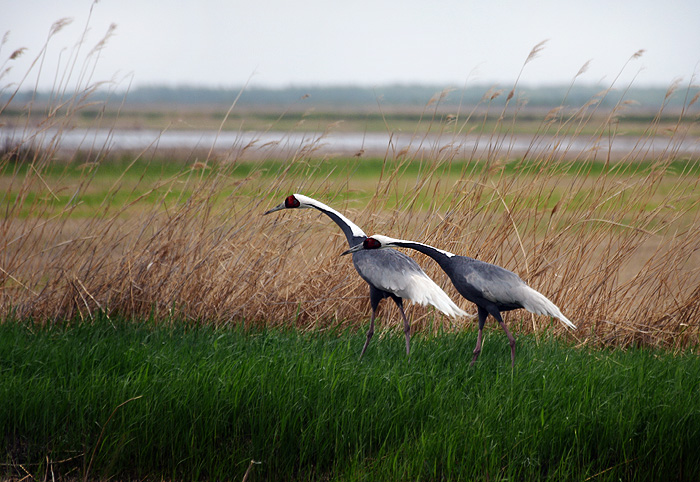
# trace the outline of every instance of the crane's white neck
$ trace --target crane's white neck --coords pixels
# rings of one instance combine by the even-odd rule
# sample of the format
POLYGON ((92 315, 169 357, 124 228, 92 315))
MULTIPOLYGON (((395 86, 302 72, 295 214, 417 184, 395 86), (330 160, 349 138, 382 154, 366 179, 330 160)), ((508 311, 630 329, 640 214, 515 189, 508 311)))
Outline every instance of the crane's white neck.
POLYGON ((333 214, 340 220, 347 225, 347 226, 351 231, 352 235, 356 237, 368 237, 362 229, 340 213, 327 205, 310 197, 295 193, 294 196, 300 203, 300 208, 315 208, 328 214, 333 214))
POLYGON ((456 256, 455 254, 447 251, 442 250, 426 244, 408 240, 397 239, 382 235, 373 235, 372 238, 375 239, 381 243, 382 247, 409 247, 406 245, 413 245, 422 246, 429 249, 433 250, 444 255, 450 258, 456 256))

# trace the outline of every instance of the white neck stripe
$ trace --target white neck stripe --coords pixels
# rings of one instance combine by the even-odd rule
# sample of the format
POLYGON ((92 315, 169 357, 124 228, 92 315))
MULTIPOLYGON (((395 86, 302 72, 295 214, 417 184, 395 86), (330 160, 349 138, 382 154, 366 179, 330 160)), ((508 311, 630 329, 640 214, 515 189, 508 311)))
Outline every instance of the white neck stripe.
POLYGON ((416 242, 416 241, 397 239, 382 235, 375 235, 370 236, 380 242, 384 246, 391 245, 397 243, 409 243, 427 247, 435 250, 448 257, 452 257, 456 256, 455 254, 423 243, 416 242))
POLYGON ((353 235, 357 237, 365 237, 367 236, 364 231, 346 217, 337 211, 323 203, 312 198, 299 194, 294 193, 294 197, 300 202, 300 208, 309 207, 315 207, 325 211, 331 212, 337 216, 350 227, 353 235))

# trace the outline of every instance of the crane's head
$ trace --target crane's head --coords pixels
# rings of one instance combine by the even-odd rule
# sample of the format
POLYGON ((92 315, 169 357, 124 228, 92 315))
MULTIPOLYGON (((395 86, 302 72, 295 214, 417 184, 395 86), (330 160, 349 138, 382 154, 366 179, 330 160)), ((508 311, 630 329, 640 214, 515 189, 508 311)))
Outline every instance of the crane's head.
POLYGON ((284 202, 273 208, 265 212, 264 215, 280 210, 284 209, 301 208, 308 208, 313 206, 308 202, 311 199, 299 194, 292 194, 285 198, 284 202))
POLYGON ((357 252, 363 250, 371 250, 391 247, 395 245, 391 244, 395 240, 386 236, 380 235, 374 235, 367 238, 361 243, 347 250, 341 254, 341 256, 357 252))

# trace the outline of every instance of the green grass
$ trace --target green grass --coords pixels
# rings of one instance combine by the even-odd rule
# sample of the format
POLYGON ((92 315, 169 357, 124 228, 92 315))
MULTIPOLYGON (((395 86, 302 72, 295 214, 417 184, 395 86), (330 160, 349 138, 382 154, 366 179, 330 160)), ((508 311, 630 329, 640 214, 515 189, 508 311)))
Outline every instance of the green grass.
MULTIPOLYGON (((459 182, 480 182, 484 179, 495 180, 503 176, 514 176, 533 181, 537 178, 555 177, 558 183, 585 175, 593 179, 605 176, 629 182, 641 179, 659 166, 655 162, 611 163, 572 161, 544 165, 540 162, 515 160, 494 165, 479 161, 457 160, 439 165, 415 160, 349 159, 345 158, 316 160, 294 163, 274 159, 223 164, 211 160, 206 169, 192 168, 193 164, 166 158, 134 161, 128 158, 114 158, 89 166, 81 160, 69 163, 55 162, 42 167, 39 175, 29 164, 5 163, 0 172, 0 186, 7 186, 3 199, 9 205, 14 205, 21 194, 23 201, 19 216, 23 218, 37 213, 37 205, 44 217, 53 216, 71 206, 73 217, 91 217, 100 206, 151 206, 163 203, 169 205, 189 198, 202 178, 222 178, 247 181, 245 186, 235 184, 233 188, 220 188, 216 194, 217 203, 226 205, 232 191, 254 195, 261 186, 266 186, 283 175, 301 181, 312 178, 341 184, 340 198, 358 200, 364 204, 372 197, 378 179, 396 175, 407 188, 414 187, 417 180, 438 176, 443 186, 449 187, 459 182), (22 180, 32 179, 31 187, 27 188, 22 180)), ((676 160, 665 166, 665 181, 661 193, 678 186, 679 182, 691 183, 700 172, 700 166, 696 161, 676 160)), ((554 189, 548 200, 547 210, 557 204, 567 189, 554 189)), ((418 198, 419 204, 430 206, 441 191, 431 191, 418 198)), ((386 208, 395 209, 396 199, 388 199, 386 208)), ((655 209, 659 203, 649 198, 648 210, 655 209)), ((596 185, 592 184, 580 196, 587 196, 596 185)), ((567 205, 571 208, 578 206, 575 202, 567 205)), ((463 196, 459 189, 456 195, 463 196)))
MULTIPOLYGON (((585 161, 569 161, 544 165, 537 161, 514 160, 493 165, 480 161, 455 160, 435 166, 429 161, 368 158, 363 160, 339 158, 311 160, 292 164, 285 160, 239 161, 232 165, 210 161, 206 174, 219 173, 237 178, 244 178, 256 174, 266 178, 276 178, 283 172, 302 177, 311 174, 320 178, 343 179, 349 176, 375 181, 383 174, 398 172, 404 177, 415 178, 433 170, 448 179, 459 180, 465 173, 475 176, 481 175, 488 171, 493 171, 495 175, 502 174, 577 176, 581 175, 621 177, 644 176, 657 167, 658 162, 647 161, 606 163, 585 161)), ((108 159, 93 167, 94 173, 83 162, 53 163, 42 168, 41 175, 46 180, 79 180, 87 176, 109 182, 119 179, 129 182, 139 182, 145 185, 164 179, 173 178, 185 179, 191 168, 191 164, 165 157, 151 160, 108 159)), ((697 161, 675 160, 665 166, 666 175, 670 178, 700 175, 700 166, 697 161)), ((16 165, 6 163, 0 173, 6 179, 12 176, 25 177, 31 168, 28 164, 16 165)), ((195 174, 201 173, 200 169, 193 169, 195 174)))
MULTIPOLYGON (((496 168, 506 174, 520 173, 525 174, 534 174, 542 172, 574 176, 582 174, 597 176, 608 175, 615 176, 645 175, 659 165, 658 161, 613 162, 565 161, 546 163, 536 160, 521 160, 499 161, 497 167, 480 160, 473 161, 458 159, 439 163, 428 160, 365 158, 361 159, 340 157, 328 159, 309 159, 302 162, 293 163, 285 159, 271 159, 256 161, 238 161, 233 164, 221 164, 215 160, 208 163, 209 167, 235 177, 245 177, 257 172, 264 176, 275 177, 285 170, 295 175, 306 175, 310 169, 318 176, 344 177, 349 174, 375 180, 383 173, 391 173, 399 168, 404 175, 417 176, 437 165, 440 173, 458 179, 463 173, 482 174, 487 170, 496 168)), ((41 167, 42 176, 50 178, 68 178, 79 179, 88 176, 107 179, 118 179, 152 181, 181 175, 190 169, 193 162, 162 156, 147 160, 143 159, 135 160, 127 155, 102 160, 99 164, 89 165, 81 158, 68 162, 53 162, 41 167)), ((665 172, 671 177, 700 175, 700 166, 696 160, 677 159, 667 163, 665 172)), ((32 168, 29 163, 2 163, 0 173, 4 177, 15 175, 24 177, 32 168)))
POLYGON ((43 328, 27 322, 8 321, 0 326, 0 424, 4 447, 2 477, 23 477, 25 468, 37 480, 52 472, 56 476, 92 477, 241 480, 252 458, 262 463, 253 466, 252 480, 587 480, 697 480, 700 475, 700 358, 691 352, 678 354, 642 349, 603 351, 577 348, 547 336, 519 336, 515 370, 510 367, 509 348, 501 331, 488 332, 479 362, 473 369, 468 364, 475 340, 475 332, 414 337, 410 362, 405 357, 402 334, 395 330, 374 338, 362 362, 358 358, 364 334, 251 329, 102 320, 43 328))

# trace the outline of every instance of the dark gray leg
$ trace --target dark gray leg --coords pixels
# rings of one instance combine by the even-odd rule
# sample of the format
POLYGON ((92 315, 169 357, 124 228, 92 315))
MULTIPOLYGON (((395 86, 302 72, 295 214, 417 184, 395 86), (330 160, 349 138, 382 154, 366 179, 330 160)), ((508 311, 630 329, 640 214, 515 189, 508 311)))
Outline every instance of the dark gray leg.
POLYGON ((360 357, 361 359, 364 354, 374 333, 375 310, 372 310, 372 313, 370 323, 370 327, 366 334, 366 341, 363 347, 360 357))
POLYGON ((497 320, 499 324, 505 332, 508 338, 511 349, 511 357, 512 367, 514 367, 515 355, 515 350, 516 342, 513 335, 508 329, 503 320, 499 312, 491 313, 497 320))
POLYGON ((361 353, 360 358, 361 359, 365 352, 374 333, 374 325, 376 314, 380 302, 384 297, 384 293, 370 285, 370 302, 372 311, 369 330, 367 332, 366 336, 366 340, 361 353))
POLYGON ((482 334, 483 329, 479 328, 478 332, 477 343, 475 348, 473 352, 473 358, 469 366, 473 366, 479 356, 481 352, 482 334))
POLYGON ((410 355, 410 324, 401 305, 400 307, 399 305, 400 312, 403 318, 405 338, 407 356, 410 355))
POLYGON ((410 354, 410 324, 404 311, 403 306, 402 299, 394 295, 390 295, 398 307, 402 317, 403 321, 404 330, 407 356, 411 355, 410 354))
POLYGON ((483 308, 479 306, 478 308, 479 330, 478 332, 477 343, 473 353, 473 358, 471 362, 470 366, 473 366, 479 356, 481 352, 482 337, 484 324, 488 315, 488 311, 483 308))
POLYGON ((511 349, 511 355, 512 367, 514 367, 515 355, 515 350, 516 342, 513 336, 506 326, 504 322, 500 320, 500 324, 504 331, 505 331, 508 338, 511 349))

